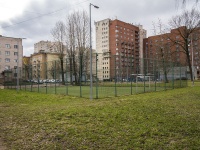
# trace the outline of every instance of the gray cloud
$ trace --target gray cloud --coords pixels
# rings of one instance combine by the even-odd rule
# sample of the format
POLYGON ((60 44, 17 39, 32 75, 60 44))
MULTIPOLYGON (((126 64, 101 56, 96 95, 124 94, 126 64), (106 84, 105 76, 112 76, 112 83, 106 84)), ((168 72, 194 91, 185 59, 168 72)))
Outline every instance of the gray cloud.
MULTIPOLYGON (((70 12, 74 10, 81 9, 89 10, 89 2, 93 3, 99 6, 99 9, 92 8, 92 20, 97 21, 108 18, 113 19, 117 18, 120 20, 131 23, 138 24, 138 23, 142 24, 147 31, 148 31, 149 35, 152 33, 151 29, 153 28, 152 23, 158 21, 159 17, 163 23, 167 23, 171 16, 179 12, 176 8, 175 0, 166 0, 168 1, 160 0, 114 0, 99 0, 101 1, 90 0, 86 1, 82 0, 73 0, 78 5, 71 5, 69 0, 58 0, 54 1, 50 0, 37 0, 39 1, 34 0, 25 8, 23 14, 17 17, 13 18, 7 22, 0 22, 0 26, 3 27, 10 25, 39 16, 40 14, 44 14, 66 7, 66 9, 59 12, 32 20, 6 28, 1 29, 3 36, 23 37, 28 38, 23 42, 24 48, 24 55, 29 55, 33 53, 33 49, 34 43, 38 42, 41 40, 51 40, 51 36, 50 31, 54 26, 56 22, 60 20, 65 21, 66 15, 70 12)), ((95 39, 93 33, 93 39, 95 39)))
POLYGON ((30 55, 30 53, 33 53, 33 47, 34 43, 38 42, 41 40, 51 40, 51 36, 50 32, 53 27, 58 20, 64 20, 65 16, 66 16, 66 12, 70 7, 70 5, 65 3, 67 5, 63 5, 63 0, 57 0, 56 3, 52 1, 46 0, 42 3, 32 1, 27 7, 24 11, 22 15, 11 19, 9 22, 0 22, 1 27, 3 27, 2 32, 4 36, 18 37, 22 37, 27 39, 23 41, 24 49, 24 55, 30 55), (50 12, 61 9, 62 8, 66 8, 66 9, 53 14, 47 15, 41 17, 37 17, 43 14, 47 14, 50 12), (9 27, 5 28, 3 28, 7 26, 9 27), (31 13, 31 12, 35 12, 36 13, 31 13), (24 23, 19 23, 19 22, 23 22, 24 23), (34 18, 36 19, 31 19, 34 18), (18 23, 20 24, 15 24, 18 23))

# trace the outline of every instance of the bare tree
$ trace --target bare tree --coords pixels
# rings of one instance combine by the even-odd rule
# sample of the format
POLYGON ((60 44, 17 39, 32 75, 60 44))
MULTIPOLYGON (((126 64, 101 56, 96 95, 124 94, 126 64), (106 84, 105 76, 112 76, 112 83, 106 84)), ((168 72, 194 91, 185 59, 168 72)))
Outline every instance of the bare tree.
POLYGON ((87 69, 88 59, 83 59, 88 55, 87 51, 89 50, 89 18, 86 12, 84 11, 80 12, 75 12, 68 16, 67 21, 67 30, 68 44, 67 54, 69 58, 70 70, 70 79, 72 84, 72 76, 74 76, 75 83, 77 84, 78 82, 78 78, 80 78, 82 77, 83 69, 84 71, 86 67, 87 69))
POLYGON ((26 79, 30 79, 30 70, 31 66, 30 59, 27 57, 23 57, 23 62, 24 74, 25 72, 24 77, 26 79))
POLYGON ((77 39, 78 56, 79 60, 79 69, 80 73, 79 74, 80 78, 82 78, 83 70, 87 71, 86 70, 88 63, 88 59, 87 59, 83 57, 87 57, 88 53, 87 52, 89 49, 89 17, 86 11, 81 11, 83 12, 76 12, 75 15, 75 20, 76 34, 75 32, 77 39))
POLYGON ((52 61, 51 63, 50 61, 50 66, 48 71, 52 78, 53 79, 57 79, 59 77, 61 66, 60 68, 60 63, 59 63, 56 61, 52 61))
POLYGON ((181 52, 185 53, 187 60, 187 65, 188 63, 191 79, 192 80, 193 80, 193 76, 191 62, 190 53, 193 46, 191 43, 191 40, 193 43, 199 41, 200 35, 200 12, 194 9, 190 10, 192 11, 185 11, 180 15, 175 16, 170 20, 169 24, 171 28, 176 30, 177 31, 173 32, 173 37, 180 37, 177 41, 177 38, 170 38, 171 42, 177 45, 179 45, 180 48, 181 46, 181 52))
POLYGON ((59 52, 59 57, 61 69, 62 83, 63 85, 64 83, 64 62, 65 50, 65 46, 63 44, 65 41, 66 32, 65 28, 66 30, 65 24, 61 21, 60 21, 56 23, 54 28, 52 29, 51 33, 55 41, 55 45, 57 49, 58 54, 59 52))
POLYGON ((176 0, 176 4, 178 8, 179 4, 182 6, 183 9, 187 4, 189 2, 193 1, 194 2, 194 6, 198 4, 199 4, 199 0, 176 0))
MULTIPOLYGON (((75 46, 76 48, 75 42, 76 44, 75 33, 74 14, 72 14, 68 16, 67 21, 66 27, 67 31, 66 29, 67 33, 67 47, 68 45, 67 51, 67 55, 69 60, 69 64, 70 78, 70 83, 73 84, 73 76, 75 73, 73 72, 76 72, 76 68, 75 61, 76 51, 75 46)), ((75 79, 76 81, 76 78, 75 79)))
POLYGON ((163 25, 160 19, 159 18, 157 25, 158 25, 157 27, 155 23, 153 23, 154 30, 154 34, 159 34, 156 39, 155 41, 156 41, 154 45, 153 46, 155 52, 153 57, 157 59, 157 66, 162 69, 164 76, 166 84, 168 81, 169 83, 167 75, 171 68, 171 64, 170 61, 172 61, 172 52, 170 43, 166 39, 166 37, 169 35, 166 33, 164 33, 163 25))

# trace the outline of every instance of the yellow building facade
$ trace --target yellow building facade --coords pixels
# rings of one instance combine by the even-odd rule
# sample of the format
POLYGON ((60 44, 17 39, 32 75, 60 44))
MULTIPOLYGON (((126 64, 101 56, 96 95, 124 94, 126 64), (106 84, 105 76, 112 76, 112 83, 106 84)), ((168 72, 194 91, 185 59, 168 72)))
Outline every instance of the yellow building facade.
POLYGON ((54 77, 54 73, 53 71, 59 68, 59 53, 35 53, 37 54, 32 54, 30 58, 31 68, 31 75, 32 79, 53 79, 54 77))

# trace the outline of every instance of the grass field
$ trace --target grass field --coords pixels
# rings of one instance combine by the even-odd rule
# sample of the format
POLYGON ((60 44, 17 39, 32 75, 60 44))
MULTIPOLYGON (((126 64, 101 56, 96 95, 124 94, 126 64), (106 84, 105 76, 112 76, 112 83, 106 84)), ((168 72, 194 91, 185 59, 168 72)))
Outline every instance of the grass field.
POLYGON ((0 90, 0 138, 2 143, 9 149, 97 149, 200 149, 200 86, 190 87, 172 90, 157 92, 118 97, 95 100, 59 95, 47 94, 49 95, 33 92, 27 92, 21 91, 17 93, 13 90, 0 90))
MULTIPOLYGON (((136 83, 126 82, 121 82, 123 83, 117 82, 116 84, 113 82, 100 82, 97 87, 96 83, 93 84, 93 97, 96 98, 102 98, 119 96, 128 95, 133 95, 133 94, 149 92, 156 91, 160 91, 177 88, 184 87, 188 86, 187 85, 187 81, 185 80, 175 80, 172 82, 171 80, 169 83, 157 82, 140 82, 136 83)), ((46 84, 46 83, 42 84, 37 84, 39 85, 33 84, 35 85, 29 84, 23 84, 20 88, 21 90, 30 91, 41 93, 54 94, 60 94, 74 96, 89 98, 90 96, 90 89, 89 82, 87 85, 79 86, 75 86, 69 85, 65 86, 60 84, 50 83, 46 84)), ((13 86, 14 89, 17 86, 13 86)))

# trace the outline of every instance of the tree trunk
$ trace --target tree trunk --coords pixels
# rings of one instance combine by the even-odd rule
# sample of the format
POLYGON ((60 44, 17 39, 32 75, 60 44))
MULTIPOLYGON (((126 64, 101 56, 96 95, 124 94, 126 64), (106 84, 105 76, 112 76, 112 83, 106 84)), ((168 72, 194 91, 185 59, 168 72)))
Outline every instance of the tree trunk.
POLYGON ((167 71, 165 69, 164 73, 165 77, 165 83, 168 83, 169 82, 167 76, 167 71))
POLYGON ((187 54, 187 58, 189 69, 191 80, 192 81, 193 81, 193 77, 192 66, 191 65, 189 52, 187 52, 186 56, 187 54))
POLYGON ((70 84, 73 85, 73 75, 72 71, 73 73, 72 62, 72 57, 70 56, 69 60, 70 58, 70 84))
POLYGON ((73 54, 73 70, 74 74, 73 72, 75 80, 75 84, 77 84, 77 72, 76 67, 75 56, 73 54))
POLYGON ((63 62, 64 64, 63 59, 64 58, 60 58, 61 67, 61 71, 62 81, 62 85, 66 84, 65 83, 64 78, 64 67, 63 62))

